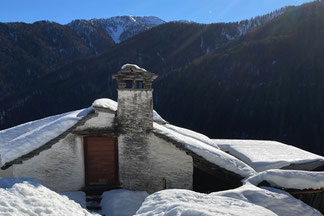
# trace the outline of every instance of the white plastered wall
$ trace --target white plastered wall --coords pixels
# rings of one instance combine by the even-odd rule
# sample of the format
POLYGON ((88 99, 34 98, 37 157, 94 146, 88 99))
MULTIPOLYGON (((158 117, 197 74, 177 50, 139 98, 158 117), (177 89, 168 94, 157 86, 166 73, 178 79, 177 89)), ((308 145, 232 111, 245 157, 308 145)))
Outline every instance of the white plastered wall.
POLYGON ((187 155, 187 153, 177 148, 171 143, 165 140, 160 138, 153 134, 149 135, 150 151, 149 159, 154 162, 151 165, 151 170, 153 171, 152 176, 158 176, 158 178, 166 178, 166 188, 192 189, 193 181, 193 160, 191 156, 187 155))
POLYGON ((21 164, 15 165, 13 167, 13 173, 14 177, 26 177, 35 179, 45 186, 51 189, 59 192, 62 191, 76 191, 84 187, 85 180, 84 157, 83 145, 82 138, 74 134, 70 134, 47 150, 42 151, 40 154, 30 159, 25 161, 21 164))

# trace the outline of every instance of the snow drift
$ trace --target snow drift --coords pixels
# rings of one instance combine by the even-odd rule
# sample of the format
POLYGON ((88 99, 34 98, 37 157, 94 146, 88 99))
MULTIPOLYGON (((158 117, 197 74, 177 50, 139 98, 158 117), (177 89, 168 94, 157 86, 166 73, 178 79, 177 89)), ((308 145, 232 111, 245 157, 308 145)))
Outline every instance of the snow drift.
POLYGON ((0 181, 0 215, 14 216, 19 215, 28 215, 32 216, 43 215, 85 215, 89 216, 94 214, 89 213, 87 210, 83 209, 80 205, 64 196, 52 191, 35 181, 31 179, 17 178, 2 178, 0 181))
POLYGON ((208 195, 186 190, 172 189, 174 190, 166 190, 155 193, 149 196, 145 201, 141 207, 137 212, 136 216, 160 215, 169 216, 177 215, 204 216, 215 216, 219 215, 224 216, 248 216, 252 215, 257 216, 275 216, 276 214, 260 206, 237 199, 226 197, 219 196, 217 197, 212 197, 208 195))
POLYGON ((106 215, 113 216, 127 216, 134 215, 141 205, 145 199, 149 194, 147 192, 143 191, 133 191, 121 189, 119 190, 115 190, 104 192, 102 196, 101 207, 102 205, 102 213, 106 215))
POLYGON ((235 216, 253 215, 254 216, 261 215, 294 216, 298 215, 317 216, 321 216, 322 214, 301 201, 296 199, 287 193, 283 191, 267 187, 259 188, 250 184, 247 184, 243 186, 233 190, 222 191, 209 194, 204 194, 186 190, 173 189, 171 190, 166 190, 155 193, 146 198, 143 204, 137 212, 136 216, 156 215, 171 216, 175 215, 206 216, 228 215, 235 216))

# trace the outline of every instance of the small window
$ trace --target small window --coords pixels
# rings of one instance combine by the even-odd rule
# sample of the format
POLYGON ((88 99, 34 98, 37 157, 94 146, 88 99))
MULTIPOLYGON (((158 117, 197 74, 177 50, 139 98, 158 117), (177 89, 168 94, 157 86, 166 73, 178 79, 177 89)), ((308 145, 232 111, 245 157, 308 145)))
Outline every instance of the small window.
POLYGON ((136 81, 136 88, 141 89, 143 88, 143 81, 136 81))
POLYGON ((133 86, 133 82, 130 80, 126 80, 125 83, 126 83, 126 87, 124 88, 132 88, 133 86))

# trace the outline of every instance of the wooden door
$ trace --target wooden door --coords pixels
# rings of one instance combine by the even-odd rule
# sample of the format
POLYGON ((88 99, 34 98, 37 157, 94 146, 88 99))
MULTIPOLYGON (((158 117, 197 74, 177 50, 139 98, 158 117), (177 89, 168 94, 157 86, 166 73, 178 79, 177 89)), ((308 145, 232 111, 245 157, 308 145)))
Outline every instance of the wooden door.
POLYGON ((95 185, 99 184, 108 185, 116 185, 118 181, 118 161, 117 159, 118 155, 117 138, 113 137, 103 136, 99 137, 92 136, 94 137, 84 137, 85 162, 86 180, 86 185, 95 185))

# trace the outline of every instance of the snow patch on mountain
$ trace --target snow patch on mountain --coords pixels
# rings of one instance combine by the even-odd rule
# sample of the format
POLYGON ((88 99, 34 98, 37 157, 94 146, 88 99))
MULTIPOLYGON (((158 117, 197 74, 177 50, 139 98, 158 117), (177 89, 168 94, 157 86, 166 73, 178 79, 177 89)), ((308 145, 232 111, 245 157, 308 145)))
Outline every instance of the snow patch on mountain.
POLYGON ((239 37, 244 35, 258 27, 270 21, 271 21, 287 12, 291 7, 284 7, 282 8, 274 11, 268 14, 262 16, 258 16, 247 20, 243 20, 239 22, 237 22, 237 26, 236 31, 229 31, 226 29, 222 29, 222 35, 226 37, 229 40, 233 40, 239 37))
MULTIPOLYGON (((104 34, 108 34, 115 43, 120 43, 138 34, 155 26, 157 26, 166 22, 157 17, 151 16, 117 16, 109 18, 96 18, 89 20, 75 20, 66 25, 73 30, 77 34, 82 37, 85 42, 90 45, 93 43, 92 39, 94 32, 103 32, 104 34)), ((274 19, 279 16, 285 13, 291 7, 285 7, 270 13, 263 16, 260 16, 234 23, 237 29, 227 28, 222 29, 222 35, 228 40, 233 40, 241 36, 263 24, 274 19)), ((177 22, 186 23, 190 24, 195 22, 188 20, 180 20, 176 21, 171 22, 177 22)))
POLYGON ((258 16, 250 19, 248 20, 244 20, 239 22, 238 31, 239 32, 237 32, 239 36, 244 35, 251 30, 252 30, 261 25, 274 19, 288 11, 291 7, 283 7, 283 8, 276 10, 268 14, 262 16, 258 16))
POLYGON ((185 23, 189 24, 196 23, 196 22, 189 20, 176 20, 171 22, 174 22, 185 23))

